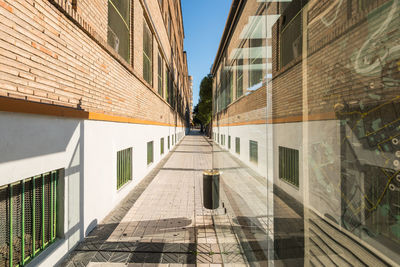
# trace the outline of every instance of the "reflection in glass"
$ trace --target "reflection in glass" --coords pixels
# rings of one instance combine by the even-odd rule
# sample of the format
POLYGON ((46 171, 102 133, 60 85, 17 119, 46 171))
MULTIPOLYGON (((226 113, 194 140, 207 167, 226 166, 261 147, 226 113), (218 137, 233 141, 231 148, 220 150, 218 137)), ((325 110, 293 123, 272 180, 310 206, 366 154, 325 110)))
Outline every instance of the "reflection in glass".
POLYGON ((243 262, 250 265, 280 264, 284 266, 397 266, 400 262, 400 31, 400 0, 273 1, 259 0, 238 1, 234 0, 222 40, 212 68, 213 81, 213 136, 228 136, 228 142, 214 138, 213 166, 221 171, 221 201, 226 211, 214 216, 221 249, 225 263, 243 262))

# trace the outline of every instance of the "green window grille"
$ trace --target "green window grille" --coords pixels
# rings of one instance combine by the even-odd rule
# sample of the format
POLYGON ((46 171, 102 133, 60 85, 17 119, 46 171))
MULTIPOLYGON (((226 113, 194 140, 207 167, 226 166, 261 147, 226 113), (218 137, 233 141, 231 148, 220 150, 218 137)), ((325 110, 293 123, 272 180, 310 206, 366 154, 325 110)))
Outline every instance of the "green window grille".
POLYGON ((164 138, 161 138, 160 141, 160 153, 161 155, 164 154, 164 138))
POLYGON ((258 163, 258 142, 256 141, 250 140, 249 143, 249 154, 250 162, 258 163))
POLYGON ((132 148, 128 148, 117 152, 117 190, 127 183, 132 180, 132 148))
POLYGON ((177 135, 175 133, 175 144, 177 141, 177 135))
POLYGON ((168 136, 168 150, 170 150, 170 136, 168 136))
POLYGON ((172 143, 172 147, 174 144, 174 137, 175 136, 171 135, 172 143))
POLYGON ((128 62, 130 62, 130 1, 125 0, 108 0, 108 22, 107 41, 110 46, 123 58, 128 62))
POLYGON ((295 149, 288 148, 279 146, 279 178, 297 187, 299 187, 299 151, 295 149))
POLYGON ((153 143, 153 141, 149 141, 151 142, 147 142, 147 163, 148 165, 154 162, 153 143))
POLYGON ((153 81, 152 74, 153 76, 152 67, 152 48, 153 42, 152 37, 152 33, 145 19, 143 19, 143 77, 151 86, 153 81))
POLYGON ((217 134, 217 143, 220 143, 220 134, 217 134))
POLYGON ((163 91, 163 62, 160 52, 158 55, 158 92, 161 97, 165 96, 164 95, 163 91))
POLYGON ((0 187, 0 266, 24 266, 46 248, 55 241, 57 234, 57 217, 58 211, 57 207, 58 183, 60 170, 56 170, 20 181, 18 182, 0 187))
POLYGON ((228 149, 231 149, 231 136, 228 136, 228 149))
POLYGON ((238 154, 240 154, 240 139, 241 138, 237 137, 235 139, 235 152, 238 154))

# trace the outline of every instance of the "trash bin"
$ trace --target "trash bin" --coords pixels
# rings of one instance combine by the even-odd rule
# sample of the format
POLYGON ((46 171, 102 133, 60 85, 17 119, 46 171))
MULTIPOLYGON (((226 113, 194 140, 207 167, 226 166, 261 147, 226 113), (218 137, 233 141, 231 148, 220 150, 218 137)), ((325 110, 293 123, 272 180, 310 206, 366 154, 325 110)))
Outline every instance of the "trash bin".
POLYGON ((220 175, 219 171, 215 170, 207 170, 203 172, 203 204, 206 209, 217 209, 219 206, 219 179, 220 175))

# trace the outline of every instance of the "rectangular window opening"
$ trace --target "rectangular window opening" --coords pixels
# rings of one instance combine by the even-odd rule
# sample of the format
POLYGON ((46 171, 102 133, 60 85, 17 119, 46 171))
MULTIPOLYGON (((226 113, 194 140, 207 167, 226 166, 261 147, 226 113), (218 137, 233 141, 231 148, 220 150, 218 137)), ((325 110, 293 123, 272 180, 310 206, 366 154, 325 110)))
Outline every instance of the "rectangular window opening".
POLYGON ((124 1, 108 0, 108 22, 107 39, 107 43, 123 58, 130 64, 130 34, 131 30, 130 23, 130 1, 124 1))
POLYGON ((128 148, 117 152, 117 190, 118 190, 127 183, 132 180, 132 148, 128 148))
POLYGON ((60 182, 61 170, 56 170, 0 187, 0 262, 2 266, 22 266, 26 264, 51 245, 59 235, 58 231, 58 225, 61 217, 59 213, 62 200, 63 196, 59 186, 60 182))
POLYGON ((297 187, 298 189, 299 185, 299 150, 283 147, 279 146, 279 178, 297 187))
POLYGON ((146 19, 143 19, 143 78, 151 85, 153 85, 153 72, 152 70, 153 66, 152 45, 153 47, 152 33, 147 23, 146 19))
POLYGON ((256 141, 250 140, 249 143, 249 154, 250 162, 257 163, 258 163, 258 142, 256 141))
POLYGON ((154 162, 153 143, 153 141, 149 141, 151 142, 147 142, 147 165, 149 165, 154 162))
POLYGON ((240 154, 240 139, 241 138, 237 137, 235 139, 235 152, 238 154, 240 154))

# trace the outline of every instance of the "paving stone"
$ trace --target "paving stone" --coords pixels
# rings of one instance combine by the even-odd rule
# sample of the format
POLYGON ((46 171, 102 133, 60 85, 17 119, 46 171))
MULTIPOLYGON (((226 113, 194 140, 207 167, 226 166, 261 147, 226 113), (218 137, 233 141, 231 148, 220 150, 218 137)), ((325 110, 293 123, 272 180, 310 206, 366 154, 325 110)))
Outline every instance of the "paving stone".
MULTIPOLYGON (((222 263, 222 259, 217 242, 217 234, 215 230, 212 215, 217 213, 204 209, 202 203, 202 170, 212 168, 212 160, 211 147, 207 139, 199 135, 189 135, 168 154, 129 194, 91 233, 77 248, 83 251, 88 250, 96 250, 90 261, 101 263, 118 263, 125 262, 129 264, 175 264, 222 263)), ((230 219, 223 216, 219 222, 223 227, 218 234, 222 236, 231 237, 233 232, 230 219), (230 232, 230 236, 226 232, 230 232)))

